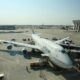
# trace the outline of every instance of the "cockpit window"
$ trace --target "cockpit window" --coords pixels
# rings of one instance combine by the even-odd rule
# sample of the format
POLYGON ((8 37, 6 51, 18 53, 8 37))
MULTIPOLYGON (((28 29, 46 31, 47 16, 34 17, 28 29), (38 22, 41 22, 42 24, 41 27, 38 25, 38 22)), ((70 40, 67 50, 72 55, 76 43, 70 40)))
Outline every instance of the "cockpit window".
POLYGON ((63 49, 61 52, 64 53, 66 53, 66 50, 63 49))

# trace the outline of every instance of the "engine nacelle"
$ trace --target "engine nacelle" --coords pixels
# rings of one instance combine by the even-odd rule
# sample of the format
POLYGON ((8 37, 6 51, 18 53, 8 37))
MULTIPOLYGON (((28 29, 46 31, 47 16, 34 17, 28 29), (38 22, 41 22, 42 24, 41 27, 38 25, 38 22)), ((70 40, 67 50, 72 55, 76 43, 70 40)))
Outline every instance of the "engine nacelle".
POLYGON ((29 53, 27 51, 27 50, 24 49, 23 52, 25 54, 29 53))
POLYGON ((30 58, 30 51, 27 51, 24 47, 22 50, 24 58, 30 58))
POLYGON ((12 45, 10 44, 8 44, 7 47, 8 50, 11 50, 12 49, 12 45))
POLYGON ((26 48, 23 48, 22 50, 23 54, 26 54, 27 52, 26 48))
POLYGON ((22 50, 23 53, 27 53, 26 54, 31 52, 33 50, 29 48, 25 48, 25 46, 22 50))

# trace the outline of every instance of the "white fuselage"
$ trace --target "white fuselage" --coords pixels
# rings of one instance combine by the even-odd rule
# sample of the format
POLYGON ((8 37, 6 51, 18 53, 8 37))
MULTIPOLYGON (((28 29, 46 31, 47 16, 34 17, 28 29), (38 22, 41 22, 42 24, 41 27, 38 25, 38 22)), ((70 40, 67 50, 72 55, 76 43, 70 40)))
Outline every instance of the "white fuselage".
POLYGON ((32 37, 35 42, 35 44, 39 46, 41 49, 41 50, 44 54, 48 54, 49 59, 55 64, 60 67, 63 68, 72 68, 73 66, 72 60, 70 58, 67 53, 66 51, 65 53, 65 49, 61 46, 57 44, 56 43, 46 39, 42 38, 41 38, 35 34, 32 34, 32 37))

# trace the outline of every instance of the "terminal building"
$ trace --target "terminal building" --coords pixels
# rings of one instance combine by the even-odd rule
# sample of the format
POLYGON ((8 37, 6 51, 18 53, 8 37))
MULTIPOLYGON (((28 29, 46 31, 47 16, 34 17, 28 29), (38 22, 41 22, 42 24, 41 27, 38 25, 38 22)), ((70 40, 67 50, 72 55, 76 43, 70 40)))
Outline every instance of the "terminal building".
POLYGON ((0 25, 0 30, 15 30, 16 29, 14 25, 0 25))
POLYGON ((74 29, 76 32, 80 32, 80 20, 73 20, 74 25, 74 29))

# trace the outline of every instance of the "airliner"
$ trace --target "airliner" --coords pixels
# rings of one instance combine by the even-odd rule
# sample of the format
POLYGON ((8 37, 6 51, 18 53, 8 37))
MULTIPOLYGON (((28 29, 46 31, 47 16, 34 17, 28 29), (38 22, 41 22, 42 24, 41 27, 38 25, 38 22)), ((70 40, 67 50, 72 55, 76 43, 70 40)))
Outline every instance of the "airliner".
POLYGON ((28 51, 25 49, 29 48, 36 49, 44 53, 41 54, 41 56, 46 57, 48 57, 51 62, 57 66, 61 68, 68 69, 70 69, 74 67, 76 65, 74 65, 72 60, 68 54, 68 53, 65 49, 65 48, 60 45, 62 42, 69 39, 69 37, 59 40, 55 41, 54 42, 44 38, 42 38, 37 34, 34 33, 31 35, 33 40, 35 44, 34 45, 30 44, 27 44, 19 42, 14 41, 0 40, 0 42, 7 44, 7 49, 12 49, 13 46, 17 46, 25 48, 22 50, 24 50, 28 51))

